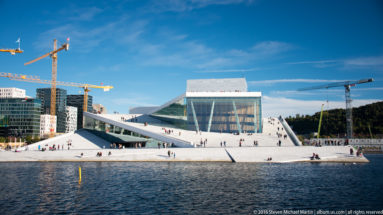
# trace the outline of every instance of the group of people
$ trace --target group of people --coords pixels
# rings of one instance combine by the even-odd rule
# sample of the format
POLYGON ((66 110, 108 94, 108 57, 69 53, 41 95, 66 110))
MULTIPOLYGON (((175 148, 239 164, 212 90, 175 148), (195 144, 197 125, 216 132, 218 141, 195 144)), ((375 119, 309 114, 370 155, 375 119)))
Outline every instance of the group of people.
POLYGON ((70 138, 67 142, 68 151, 69 149, 70 151, 70 147, 72 147, 72 141, 70 138))
POLYGON ((206 147, 207 141, 207 137, 204 141, 201 137, 200 144, 201 148, 202 146, 205 147, 206 147))
POLYGON ((174 147, 174 143, 171 143, 171 144, 163 142, 162 144, 160 143, 162 142, 158 142, 158 149, 160 149, 161 148, 161 144, 162 146, 163 148, 174 147))
MULTIPOLYGON (((97 152, 96 157, 102 157, 102 152, 100 151, 101 152, 97 152)), ((108 153, 108 156, 111 156, 112 154, 110 150, 108 153)), ((81 158, 83 155, 83 153, 81 153, 81 158)))
MULTIPOLYGON (((270 117, 268 119, 268 123, 272 125, 274 125, 274 123, 275 119, 270 117)), ((278 123, 279 125, 279 122, 278 123)))
MULTIPOLYGON (((49 151, 61 150, 60 149, 60 145, 58 144, 56 149, 56 144, 51 145, 53 146, 49 146, 49 151)), ((64 146, 62 145, 61 149, 62 148, 63 151, 64 146)))
POLYGON ((282 135, 284 139, 288 138, 287 137, 287 134, 285 134, 283 135, 282 133, 276 132, 276 134, 278 138, 282 138, 282 135))
POLYGON ((176 153, 169 150, 168 150, 167 154, 168 152, 168 157, 170 158, 171 157, 175 158, 176 157, 176 153))
MULTIPOLYGON (((362 156, 362 148, 360 147, 358 147, 356 154, 357 157, 362 156)), ((354 153, 354 152, 353 148, 350 148, 350 155, 353 155, 354 153)))
POLYGON ((226 141, 221 141, 220 144, 221 147, 226 147, 226 141))
MULTIPOLYGON (((56 148, 56 144, 54 144, 51 146, 50 146, 47 144, 45 144, 45 147, 41 147, 41 145, 38 145, 38 150, 41 151, 46 151, 48 147, 49 152, 50 151, 52 151, 61 150, 59 149, 64 150, 64 144, 57 144, 57 146, 56 148)), ((72 144, 71 139, 70 141, 67 141, 67 144, 68 150, 71 148, 69 147, 73 145, 72 144)))
POLYGON ((256 139, 253 144, 254 146, 258 146, 258 141, 256 139))
POLYGON ((165 134, 172 134, 173 132, 173 130, 169 129, 167 129, 163 127, 162 130, 163 130, 165 134))
MULTIPOLYGON (((174 134, 174 130, 171 129, 167 129, 163 127, 162 130, 163 130, 165 134, 170 134, 168 135, 173 134, 174 134)), ((181 136, 181 131, 179 131, 178 135, 181 136)))
POLYGON ((314 153, 313 154, 310 158, 312 160, 320 160, 320 158, 318 154, 314 153))
MULTIPOLYGON (((242 147, 243 142, 244 144, 245 139, 241 138, 239 141, 239 147, 242 147)), ((226 141, 221 141, 220 144, 221 147, 226 147, 226 141)), ((254 139, 253 146, 257 147, 258 146, 258 142, 259 141, 255 140, 254 139)), ((202 143, 202 138, 201 141, 201 146, 205 146, 206 145, 203 141, 202 143)), ((206 140, 207 142, 207 139, 206 140)))
POLYGON ((121 117, 121 121, 126 122, 128 121, 133 122, 138 122, 138 120, 136 116, 133 116, 133 117, 129 119, 125 119, 125 117, 121 117))

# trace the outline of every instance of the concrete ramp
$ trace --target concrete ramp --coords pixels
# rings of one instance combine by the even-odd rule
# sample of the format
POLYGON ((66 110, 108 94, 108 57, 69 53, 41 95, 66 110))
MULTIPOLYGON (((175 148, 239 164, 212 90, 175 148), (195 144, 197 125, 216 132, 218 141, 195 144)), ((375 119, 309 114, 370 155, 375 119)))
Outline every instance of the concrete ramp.
POLYGON ((102 115, 98 114, 94 114, 86 112, 84 112, 84 116, 89 117, 102 122, 122 128, 139 134, 145 136, 164 142, 169 143, 174 143, 174 145, 178 147, 189 148, 194 146, 189 141, 183 140, 174 136, 170 136, 158 133, 151 130, 147 127, 136 124, 138 123, 133 123, 114 120, 102 115))
POLYGON ((81 129, 74 132, 73 132, 65 134, 41 141, 38 142, 33 144, 28 145, 28 150, 38 150, 38 146, 47 148, 53 146, 54 143, 56 146, 56 148, 59 144, 61 150, 63 145, 65 150, 69 150, 67 144, 69 140, 71 141, 72 145, 69 149, 100 149, 104 147, 109 147, 110 143, 101 138, 98 137, 86 131, 86 130, 81 129))

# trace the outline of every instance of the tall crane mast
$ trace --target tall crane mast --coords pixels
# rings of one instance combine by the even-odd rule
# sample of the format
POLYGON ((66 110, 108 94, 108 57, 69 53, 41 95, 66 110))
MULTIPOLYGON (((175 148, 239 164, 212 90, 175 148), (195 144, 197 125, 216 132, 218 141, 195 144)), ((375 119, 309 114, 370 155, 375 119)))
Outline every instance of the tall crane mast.
POLYGON ((351 101, 352 103, 351 95, 350 91, 352 86, 359 84, 367 83, 375 81, 371 78, 367 79, 363 79, 356 81, 351 81, 337 82, 329 84, 316 86, 313 87, 303 88, 298 89, 298 91, 302 91, 320 89, 326 88, 325 89, 336 87, 341 87, 342 85, 345 89, 346 110, 346 124, 347 138, 352 138, 353 136, 353 131, 352 110, 352 106, 351 101))
MULTIPOLYGON (((56 91, 57 71, 57 53, 65 49, 67 52, 69 49, 69 37, 66 44, 65 42, 61 47, 57 49, 57 41, 58 40, 54 39, 54 44, 53 51, 47 53, 39 57, 24 64, 25 65, 27 65, 33 63, 46 57, 49 56, 52 58, 52 72, 51 91, 51 100, 50 109, 51 121, 51 125, 54 124, 54 117, 52 117, 56 115, 56 91)), ((51 138, 55 134, 51 132, 51 138)))
MULTIPOLYGON (((84 91, 84 100, 83 111, 87 111, 88 92, 89 92, 91 88, 96 89, 102 89, 105 91, 110 91, 108 90, 115 88, 112 86, 100 86, 96 85, 79 83, 69 82, 56 81, 55 85, 63 86, 74 87, 82 88, 84 91)), ((0 72, 0 77, 3 77, 8 78, 11 80, 27 82, 45 84, 51 85, 53 81, 49 80, 41 80, 38 76, 30 75, 16 74, 10 73, 0 72)), ((53 118, 55 117, 50 117, 53 118)))

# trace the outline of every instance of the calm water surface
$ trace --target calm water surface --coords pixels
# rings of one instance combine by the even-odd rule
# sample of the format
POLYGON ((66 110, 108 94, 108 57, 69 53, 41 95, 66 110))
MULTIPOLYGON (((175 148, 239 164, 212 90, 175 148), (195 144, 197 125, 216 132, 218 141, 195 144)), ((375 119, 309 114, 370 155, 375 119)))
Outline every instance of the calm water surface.
POLYGON ((79 163, 41 162, 0 163, 0 214, 157 214, 251 214, 256 209, 334 209, 383 210, 383 155, 371 155, 367 158, 372 162, 365 164, 314 163, 274 164, 202 163, 102 162, 79 163), (78 183, 78 166, 82 166, 82 183, 78 183))

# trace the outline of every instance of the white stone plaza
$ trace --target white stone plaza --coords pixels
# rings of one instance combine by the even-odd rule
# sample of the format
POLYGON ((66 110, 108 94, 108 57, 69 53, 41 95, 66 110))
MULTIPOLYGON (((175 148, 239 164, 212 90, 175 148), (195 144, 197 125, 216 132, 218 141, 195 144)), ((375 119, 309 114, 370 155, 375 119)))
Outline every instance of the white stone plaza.
POLYGON ((295 146, 290 139, 283 139, 281 146, 277 146, 279 138, 276 134, 278 123, 268 123, 268 119, 264 119, 265 123, 264 130, 267 133, 257 134, 241 134, 237 135, 229 134, 220 134, 203 132, 199 133, 166 127, 160 127, 137 122, 120 122, 152 133, 167 138, 176 138, 184 142, 193 143, 188 147, 178 147, 164 148, 162 144, 157 148, 133 148, 111 149, 109 147, 110 143, 96 136, 85 130, 81 130, 53 138, 23 147, 13 151, 0 151, 0 162, 23 161, 66 161, 70 162, 95 161, 146 161, 157 162, 161 161, 172 162, 176 161, 189 162, 250 162, 259 163, 266 162, 279 163, 302 162, 369 162, 364 156, 349 155, 351 146, 325 146, 321 147, 309 146, 295 146), (311 160, 312 153, 318 154, 321 160, 311 160), (204 147, 199 144, 200 138, 208 140, 204 147), (172 134, 165 134, 163 129, 173 130, 172 134), (226 141, 226 147, 219 144, 223 141, 226 141), (48 150, 55 145, 56 150, 52 151, 48 150), (241 147, 239 145, 239 139, 243 139, 241 147), (254 141, 257 141, 258 145, 254 147, 254 141), (100 151, 103 156, 96 156, 100 151), (46 151, 42 151, 41 148, 46 148, 46 151))

